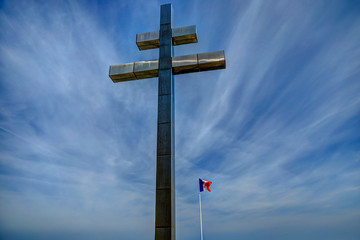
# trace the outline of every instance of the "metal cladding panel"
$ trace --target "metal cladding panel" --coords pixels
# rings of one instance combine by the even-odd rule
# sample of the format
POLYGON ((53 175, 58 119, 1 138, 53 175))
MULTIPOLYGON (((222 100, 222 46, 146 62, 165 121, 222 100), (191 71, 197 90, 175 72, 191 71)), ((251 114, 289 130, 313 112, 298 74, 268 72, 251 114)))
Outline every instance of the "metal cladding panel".
POLYGON ((134 70, 134 63, 128 63, 126 64, 114 65, 110 66, 109 72, 109 76, 112 80, 113 82, 117 82, 134 80, 136 79, 136 75, 135 77, 133 70, 134 70))
MULTIPOLYGON (((197 38, 196 27, 194 24, 193 26, 181 27, 172 29, 172 39, 173 45, 179 45, 192 43, 196 43, 198 42, 197 38)), ((136 43, 140 51, 141 50, 145 50, 150 49, 159 48, 160 42, 159 44, 160 32, 158 31, 152 31, 154 32, 149 32, 137 34, 136 37, 136 43)))
POLYGON ((198 72, 199 70, 198 63, 197 54, 191 54, 193 55, 189 55, 173 57, 172 62, 173 72, 174 74, 178 74, 194 72, 198 72))
POLYGON ((171 81, 168 81, 168 78, 172 78, 172 70, 170 69, 166 69, 168 70, 160 70, 159 72, 159 76, 158 95, 169 95, 173 93, 173 85, 171 81))
POLYGON ((168 155, 174 155, 173 152, 174 154, 173 147, 174 149, 173 142, 173 136, 174 128, 173 123, 158 123, 158 128, 157 135, 158 133, 157 150, 157 156, 168 155))
POLYGON ((159 68, 159 61, 157 60, 152 60, 148 61, 134 62, 134 73, 137 79, 149 78, 156 77, 158 76, 159 68))
POLYGON ((171 111, 171 107, 173 106, 171 95, 170 94, 168 95, 160 95, 158 98, 158 123, 166 123, 173 122, 171 111))
POLYGON ((158 172, 159 178, 156 179, 156 188, 159 189, 167 189, 171 188, 171 166, 173 155, 165 155, 161 156, 157 156, 157 166, 158 166, 156 170, 158 172))
POLYGON ((187 44, 191 43, 195 43, 199 42, 197 40, 196 26, 194 25, 191 26, 183 27, 173 29, 172 34, 172 38, 174 46, 175 45, 187 44))
POLYGON ((173 19, 173 8, 170 2, 169 4, 165 4, 161 5, 160 10, 160 24, 171 24, 171 28, 172 27, 173 19))
POLYGON ((158 227, 160 228, 155 228, 155 239, 165 239, 163 240, 171 239, 175 239, 175 227, 158 227))
POLYGON ((222 69, 226 68, 225 54, 224 51, 216 51, 218 52, 214 52, 198 54, 198 58, 199 70, 201 71, 214 70, 218 69, 222 69))
POLYGON ((137 34, 136 37, 136 42, 139 49, 140 50, 145 50, 150 49, 159 48, 159 31, 152 31, 154 32, 149 32, 137 34))
MULTIPOLYGON (((156 189, 156 202, 155 206, 156 210, 155 223, 155 227, 162 228, 171 228, 172 226, 172 209, 174 204, 172 203, 171 194, 172 190, 169 188, 167 189, 156 189)), ((169 240, 169 238, 164 238, 166 239, 160 239, 163 240, 169 240)))

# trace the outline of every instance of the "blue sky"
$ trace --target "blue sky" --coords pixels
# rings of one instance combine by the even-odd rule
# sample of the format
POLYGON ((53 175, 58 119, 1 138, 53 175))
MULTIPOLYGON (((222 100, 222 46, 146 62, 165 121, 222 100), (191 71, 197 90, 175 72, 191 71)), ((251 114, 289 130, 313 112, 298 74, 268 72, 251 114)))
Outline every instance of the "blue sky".
MULTIPOLYGON (((179 240, 194 240, 200 238, 197 177, 213 181, 212 192, 202 194, 204 235, 205 240, 228 239, 356 240, 360 237, 360 6, 358 1, 199 1, 172 1, 174 10, 174 27, 197 25, 199 43, 175 47, 175 56, 221 50, 225 50, 227 65, 225 70, 179 75, 175 77, 176 165, 176 233, 179 240)), ((108 77, 109 65, 159 58, 157 49, 139 52, 135 42, 136 33, 159 30, 160 5, 170 1, 0 1, 0 238, 5 240, 30 239, 154 239, 156 129, 157 121, 157 78, 114 84, 108 77)))

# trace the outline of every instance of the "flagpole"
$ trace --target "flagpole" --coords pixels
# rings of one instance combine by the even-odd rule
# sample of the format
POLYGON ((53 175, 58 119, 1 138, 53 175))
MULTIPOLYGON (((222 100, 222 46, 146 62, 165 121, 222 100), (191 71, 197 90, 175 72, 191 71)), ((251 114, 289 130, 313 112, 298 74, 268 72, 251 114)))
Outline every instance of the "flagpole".
POLYGON ((201 235, 201 240, 203 240, 203 236, 202 221, 202 217, 201 202, 201 192, 199 192, 199 199, 200 213, 200 221, 201 235))

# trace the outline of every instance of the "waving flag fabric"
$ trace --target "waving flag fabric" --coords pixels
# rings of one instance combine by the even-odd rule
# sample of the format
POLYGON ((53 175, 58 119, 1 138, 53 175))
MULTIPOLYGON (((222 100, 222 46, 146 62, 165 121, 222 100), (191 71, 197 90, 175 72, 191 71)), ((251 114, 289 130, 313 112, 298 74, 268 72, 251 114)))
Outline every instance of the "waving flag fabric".
POLYGON ((213 183, 210 181, 206 181, 199 178, 199 182, 200 192, 204 191, 205 190, 209 191, 210 192, 211 192, 210 187, 210 185, 213 183))

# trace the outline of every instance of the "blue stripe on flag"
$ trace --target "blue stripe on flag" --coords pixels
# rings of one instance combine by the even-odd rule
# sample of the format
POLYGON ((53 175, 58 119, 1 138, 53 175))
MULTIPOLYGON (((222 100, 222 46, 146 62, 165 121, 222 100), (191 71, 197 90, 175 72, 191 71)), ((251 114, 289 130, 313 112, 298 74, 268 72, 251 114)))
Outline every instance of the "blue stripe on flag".
POLYGON ((202 179, 199 178, 199 186, 200 190, 199 188, 200 192, 204 191, 203 184, 203 183, 202 179))

